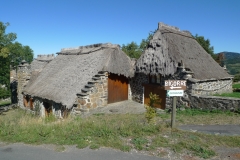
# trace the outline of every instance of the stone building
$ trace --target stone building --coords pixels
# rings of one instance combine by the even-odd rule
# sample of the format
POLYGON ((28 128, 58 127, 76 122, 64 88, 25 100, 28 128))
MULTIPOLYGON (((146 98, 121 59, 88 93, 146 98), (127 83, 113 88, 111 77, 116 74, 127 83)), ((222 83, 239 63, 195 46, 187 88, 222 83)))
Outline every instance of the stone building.
POLYGON ((131 94, 129 84, 129 78, 133 77, 134 75, 133 65, 131 60, 125 53, 121 51, 119 45, 115 45, 109 43, 105 44, 97 44, 86 46, 82 46, 75 48, 66 48, 61 50, 55 58, 40 71, 36 71, 32 65, 32 69, 33 69, 30 80, 22 92, 24 97, 26 97, 28 103, 24 106, 29 106, 29 108, 36 111, 43 116, 48 115, 52 113, 58 117, 64 117, 71 111, 76 114, 87 111, 111 103, 126 100, 128 100, 131 94))
MULTIPOLYGON (((170 108, 171 104, 170 98, 166 96, 166 92, 164 85, 164 80, 187 80, 187 89, 184 94, 184 97, 178 98, 178 106, 184 105, 185 106, 198 107, 201 105, 198 101, 200 96, 212 95, 216 93, 228 92, 232 92, 232 77, 220 66, 211 57, 192 36, 189 31, 181 31, 178 28, 159 23, 158 28, 155 33, 147 48, 138 60, 132 60, 121 50, 119 45, 109 44, 96 44, 71 48, 63 48, 54 59, 54 55, 40 55, 32 62, 30 66, 23 64, 19 66, 18 80, 19 82, 18 97, 20 106, 34 111, 38 113, 42 116, 53 114, 59 117, 66 117, 69 113, 80 114, 98 107, 102 107, 107 104, 127 100, 129 99, 144 104, 149 104, 149 95, 151 92, 158 95, 160 99, 156 107, 163 109, 170 108)), ((206 101, 202 97, 201 101, 206 101)), ((238 104, 234 102, 235 107, 238 104)))
POLYGON ((169 105, 171 101, 166 95, 166 91, 164 89, 164 80, 184 79, 187 80, 187 89, 185 92, 184 97, 178 99, 178 105, 192 106, 191 101, 191 96, 212 95, 216 93, 228 92, 232 92, 232 77, 218 64, 213 59, 194 38, 189 31, 180 31, 179 28, 159 23, 158 28, 155 33, 147 48, 136 63, 136 75, 131 81, 132 98, 136 101, 147 104, 149 103, 149 93, 151 92, 159 95, 160 99, 157 107, 164 109, 170 107, 169 105))
MULTIPOLYGON (((50 61, 54 59, 54 54, 50 54, 46 55, 38 55, 33 61, 30 65, 24 60, 21 63, 18 67, 17 74, 17 80, 15 80, 17 85, 17 102, 20 107, 28 109, 33 109, 33 99, 30 97, 26 95, 23 95, 23 91, 24 89, 27 85, 30 79, 31 79, 32 82, 42 70, 50 61)), ((13 83, 12 83, 10 84, 15 84, 13 83)))

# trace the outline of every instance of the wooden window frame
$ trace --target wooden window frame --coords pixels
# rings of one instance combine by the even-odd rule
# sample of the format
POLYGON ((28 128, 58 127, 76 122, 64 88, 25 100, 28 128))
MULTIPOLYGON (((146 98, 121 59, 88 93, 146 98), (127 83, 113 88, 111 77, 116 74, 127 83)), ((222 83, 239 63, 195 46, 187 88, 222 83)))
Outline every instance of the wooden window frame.
POLYGON ((157 75, 150 75, 150 73, 148 77, 149 79, 149 84, 161 85, 160 86, 162 85, 162 75, 161 74, 157 74, 159 75, 159 83, 157 83, 157 75), (153 81, 152 77, 153 79, 154 77, 154 83, 153 81))

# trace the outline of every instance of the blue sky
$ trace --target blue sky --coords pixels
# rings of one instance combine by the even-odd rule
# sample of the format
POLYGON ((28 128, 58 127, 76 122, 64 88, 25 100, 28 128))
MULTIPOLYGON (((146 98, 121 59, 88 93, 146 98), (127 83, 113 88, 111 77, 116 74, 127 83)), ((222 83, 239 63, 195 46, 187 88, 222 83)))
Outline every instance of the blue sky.
POLYGON ((163 22, 169 25, 176 26, 182 30, 189 30, 193 35, 198 34, 210 39, 211 44, 214 48, 215 53, 223 51, 230 51, 240 53, 240 0, 1 0, 0 11, 0 21, 11 23, 6 32, 13 32, 17 33, 17 40, 24 45, 29 45, 34 51, 35 57, 39 54, 50 54, 58 52, 63 48, 74 47, 98 43, 126 44, 133 41, 139 43, 142 39, 147 37, 149 32, 156 30, 159 22, 163 22))

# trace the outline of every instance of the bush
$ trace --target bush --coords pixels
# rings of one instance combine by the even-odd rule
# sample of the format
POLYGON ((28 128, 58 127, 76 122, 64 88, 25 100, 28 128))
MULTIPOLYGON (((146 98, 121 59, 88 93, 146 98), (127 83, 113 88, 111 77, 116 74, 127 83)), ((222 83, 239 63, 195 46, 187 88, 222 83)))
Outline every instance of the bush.
POLYGON ((240 80, 240 74, 236 74, 238 75, 235 75, 233 81, 235 82, 239 82, 240 80))
POLYGON ((149 95, 150 99, 150 101, 149 105, 147 105, 145 106, 146 110, 145 116, 148 122, 149 123, 153 123, 155 122, 156 112, 156 107, 155 109, 154 104, 156 104, 159 99, 158 95, 154 94, 152 94, 152 91, 149 95))
POLYGON ((0 86, 0 99, 4 99, 10 97, 10 91, 2 88, 0 86))

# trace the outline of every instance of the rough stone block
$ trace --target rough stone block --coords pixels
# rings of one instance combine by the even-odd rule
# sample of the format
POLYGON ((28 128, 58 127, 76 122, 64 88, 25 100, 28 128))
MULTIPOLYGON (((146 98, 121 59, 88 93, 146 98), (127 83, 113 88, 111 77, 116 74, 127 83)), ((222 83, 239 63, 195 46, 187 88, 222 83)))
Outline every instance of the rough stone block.
POLYGON ((91 103, 87 103, 86 106, 87 108, 91 108, 91 103))
POLYGON ((86 104, 86 101, 83 99, 79 99, 78 102, 81 106, 82 105, 86 104))

